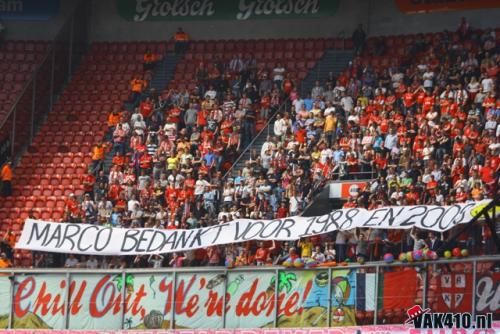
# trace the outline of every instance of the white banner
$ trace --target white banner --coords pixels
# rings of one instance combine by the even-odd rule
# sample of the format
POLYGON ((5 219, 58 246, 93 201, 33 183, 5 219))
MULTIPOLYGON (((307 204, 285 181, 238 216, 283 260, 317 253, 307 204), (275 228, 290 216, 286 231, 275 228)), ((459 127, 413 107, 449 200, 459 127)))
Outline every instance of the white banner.
POLYGON ((223 224, 193 230, 166 230, 151 228, 141 228, 133 229, 104 227, 95 225, 48 222, 28 219, 25 223, 22 234, 15 248, 32 250, 81 254, 114 255, 128 255, 166 253, 253 240, 295 240, 305 237, 322 234, 338 230, 349 230, 357 228, 408 229, 415 227, 439 232, 449 230, 458 224, 467 223, 488 204, 489 200, 446 206, 429 206, 425 205, 415 206, 385 207, 370 211, 357 208, 335 210, 323 216, 307 217, 297 216, 273 220, 261 220, 239 219, 223 224))

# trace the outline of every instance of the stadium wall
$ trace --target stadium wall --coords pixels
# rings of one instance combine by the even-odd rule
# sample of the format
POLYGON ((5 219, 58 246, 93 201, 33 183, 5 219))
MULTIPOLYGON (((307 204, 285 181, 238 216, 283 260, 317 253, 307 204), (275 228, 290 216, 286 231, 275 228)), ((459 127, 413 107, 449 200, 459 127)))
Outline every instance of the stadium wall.
POLYGON ((78 2, 78 0, 61 0, 59 3, 59 7, 56 15, 47 20, 40 19, 34 20, 27 18, 23 20, 12 20, 4 19, 3 22, 6 28, 6 38, 10 40, 52 40, 54 39, 69 15, 73 10, 78 2))
MULTIPOLYGON (((307 19, 271 19, 239 21, 235 20, 187 21, 170 20, 139 22, 128 21, 119 14, 116 0, 108 1, 92 1, 92 10, 91 40, 99 41, 160 40, 170 38, 176 29, 180 26, 184 27, 194 39, 231 39, 278 38, 338 37, 340 33, 349 36, 358 23, 363 23, 369 35, 390 35, 396 32, 400 34, 439 31, 446 29, 455 30, 462 16, 466 16, 474 27, 485 28, 497 25, 497 19, 500 15, 500 9, 481 9, 465 11, 437 12, 426 14, 404 14, 397 7, 394 0, 339 0, 338 8, 332 16, 307 19)), ((58 14, 48 20, 4 20, 7 29, 7 39, 42 40, 53 39, 78 0, 60 0, 58 14)), ((133 0, 125 0, 133 4, 133 0)))
POLYGON ((500 9, 485 9, 465 11, 439 12, 427 14, 403 14, 396 6, 394 0, 340 0, 337 11, 333 16, 325 18, 303 19, 269 19, 265 20, 229 21, 166 21, 131 22, 124 19, 118 14, 116 1, 93 1, 91 40, 100 41, 157 40, 170 38, 178 27, 183 27, 195 39, 240 39, 263 38, 281 38, 336 37, 343 32, 346 36, 350 36, 358 23, 363 23, 370 35, 383 35, 439 31, 446 29, 456 30, 462 16, 467 16, 472 26, 480 28, 484 28, 497 25, 500 14, 500 9))

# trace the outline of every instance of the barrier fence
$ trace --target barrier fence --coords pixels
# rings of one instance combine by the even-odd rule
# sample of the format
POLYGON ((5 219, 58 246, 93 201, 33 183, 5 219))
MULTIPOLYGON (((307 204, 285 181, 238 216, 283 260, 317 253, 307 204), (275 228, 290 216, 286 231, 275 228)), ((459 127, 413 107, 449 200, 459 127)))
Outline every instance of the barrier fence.
POLYGON ((103 270, 65 269, 45 270, 40 269, 0 271, 0 329, 41 329, 102 330, 157 329, 314 328, 401 324, 407 319, 407 309, 417 304, 436 312, 470 312, 473 318, 476 314, 493 314, 493 320, 500 319, 500 255, 407 263, 383 263, 302 269, 275 267, 250 267, 231 269, 218 267, 204 268, 103 270))

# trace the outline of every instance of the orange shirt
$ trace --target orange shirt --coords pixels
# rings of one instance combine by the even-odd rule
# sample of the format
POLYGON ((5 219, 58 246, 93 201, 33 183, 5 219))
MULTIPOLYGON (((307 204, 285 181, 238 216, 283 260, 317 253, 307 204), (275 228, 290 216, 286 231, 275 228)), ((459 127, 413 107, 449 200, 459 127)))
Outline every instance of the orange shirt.
POLYGON ((187 33, 183 32, 177 32, 174 36, 175 41, 188 41, 189 39, 189 37, 187 33))
POLYGON ((116 113, 111 112, 108 117, 108 126, 110 127, 114 127, 120 122, 121 116, 121 112, 116 113))
POLYGON ((11 181, 13 176, 11 167, 7 164, 5 164, 2 169, 0 174, 2 182, 3 181, 11 181))
POLYGON ((9 232, 7 236, 5 237, 7 244, 13 248, 15 247, 16 241, 16 236, 13 232, 9 232))
POLYGON ((473 188, 471 192, 472 198, 477 201, 482 199, 483 191, 479 188, 473 188))
POLYGON ((103 160, 104 158, 104 147, 102 146, 95 146, 92 151, 92 160, 96 160, 95 161, 99 160, 103 160))
POLYGON ((126 161, 124 156, 115 155, 112 160, 112 164, 116 165, 121 166, 125 165, 126 161))
POLYGON ((145 81, 140 79, 132 79, 130 83, 131 85, 131 90, 134 92, 142 93, 142 92, 145 87, 145 81))
POLYGON ((154 54, 145 54, 143 58, 144 62, 154 62, 156 57, 155 56, 154 54))
POLYGON ((11 263, 10 262, 8 259, 4 259, 6 260, 0 258, 0 267, 1 269, 6 268, 7 268, 11 267, 11 263))

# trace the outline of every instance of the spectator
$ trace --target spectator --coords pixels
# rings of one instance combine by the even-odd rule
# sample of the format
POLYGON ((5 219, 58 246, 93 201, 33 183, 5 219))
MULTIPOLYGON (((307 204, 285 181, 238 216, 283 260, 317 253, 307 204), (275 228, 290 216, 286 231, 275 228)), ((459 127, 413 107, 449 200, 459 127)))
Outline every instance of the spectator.
POLYGON ((276 86, 281 89, 283 88, 283 82, 285 77, 285 73, 286 71, 281 62, 278 62, 276 66, 273 70, 273 81, 276 86))
MULTIPOLYGON (((425 205, 462 203, 469 200, 494 197, 498 181, 498 110, 496 66, 499 59, 495 49, 485 51, 482 41, 471 39, 472 47, 468 47, 445 32, 429 39, 421 33, 408 49, 400 50, 383 40, 365 45, 366 50, 336 77, 332 75, 301 96, 295 90, 295 84, 286 71, 269 71, 255 63, 252 55, 236 55, 232 62, 217 56, 212 62, 199 63, 195 89, 167 90, 159 103, 154 96, 149 100, 145 89, 138 94, 137 109, 132 114, 115 108, 108 119, 109 133, 106 139, 114 156, 110 173, 105 173, 96 161, 94 192, 86 191, 97 208, 96 224, 123 227, 192 228, 205 227, 239 218, 270 219, 300 214, 320 188, 331 180, 365 178, 372 179, 362 191, 352 196, 343 207, 372 209, 392 205, 425 205), (286 107, 279 111, 273 126, 274 138, 268 138, 261 147, 252 147, 238 168, 224 176, 243 149, 252 141, 262 118, 278 110, 285 96, 289 97, 286 107), (376 54, 379 42, 387 49, 387 56, 372 62, 371 55, 376 54), (452 52, 441 46, 455 44, 452 52), (400 61, 411 55, 411 61, 400 61)), ((268 245, 259 246, 257 242, 201 249, 186 253, 185 265, 221 265, 224 259, 239 265, 281 263, 287 258, 309 257, 323 252, 326 261, 355 260, 358 255, 368 260, 377 260, 386 252, 397 253, 430 244, 431 236, 416 230, 409 233, 399 230, 362 230, 329 232, 321 238, 324 249, 292 242, 277 243, 274 251, 265 252, 268 245)), ((68 219, 77 222, 87 219, 79 199, 71 198, 67 200, 68 219)), ((486 229, 473 238, 478 248, 469 250, 477 254, 491 248, 492 237, 486 229)), ((132 266, 149 266, 147 258, 140 257, 132 266)), ((124 266, 118 258, 106 262, 113 267, 124 266)), ((167 254, 164 262, 173 265, 173 254, 167 254)), ((462 243, 465 248, 472 244, 467 238, 462 243)), ((452 234, 444 232, 443 240, 452 234)))
POLYGON ((176 54, 180 54, 184 53, 187 49, 189 44, 189 39, 190 41, 189 35, 185 32, 183 30, 180 26, 177 31, 174 35, 174 43, 175 41, 174 49, 176 54))
POLYGON ((0 49, 2 49, 4 45, 4 42, 6 38, 6 28, 4 23, 1 19, 0 22, 0 49))
POLYGON ((65 262, 65 268, 77 268, 79 264, 79 260, 76 258, 74 254, 69 254, 69 255, 65 262))
POLYGON ((355 50, 355 54, 357 54, 358 55, 362 53, 366 37, 366 33, 364 32, 363 27, 360 23, 354 32, 353 31, 352 39, 354 44, 355 50))
POLYGON ((11 261, 8 258, 6 254, 7 253, 1 252, 0 255, 0 269, 3 269, 11 267, 12 265, 11 261))
POLYGON ((11 163, 12 162, 8 161, 3 164, 3 165, 0 172, 0 180, 2 181, 1 186, 1 194, 3 197, 7 197, 12 195, 12 183, 13 173, 11 163))

